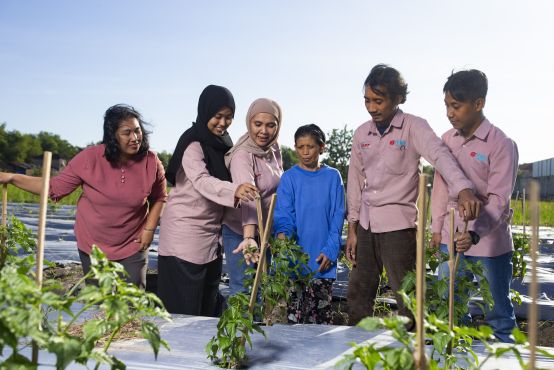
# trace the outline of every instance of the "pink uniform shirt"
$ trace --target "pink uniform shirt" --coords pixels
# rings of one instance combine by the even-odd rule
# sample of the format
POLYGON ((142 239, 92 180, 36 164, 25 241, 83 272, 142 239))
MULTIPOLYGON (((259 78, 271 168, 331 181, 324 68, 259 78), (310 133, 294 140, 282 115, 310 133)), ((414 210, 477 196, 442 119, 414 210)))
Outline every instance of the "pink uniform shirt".
POLYGON ((195 264, 205 264, 217 259, 219 251, 219 242, 224 206, 233 207, 235 199, 234 195, 239 185, 220 180, 210 175, 204 161, 204 155, 199 142, 192 142, 184 152, 182 160, 182 168, 176 173, 176 185, 171 191, 161 221, 158 254, 164 256, 173 256, 195 264))
MULTIPOLYGON (((475 184, 476 194, 482 201, 484 206, 479 217, 469 223, 469 230, 475 231, 481 238, 478 244, 471 247, 465 254, 471 256, 493 257, 504 254, 513 250, 513 245, 509 222, 511 215, 510 200, 516 180, 518 164, 518 152, 517 145, 499 129, 485 119, 477 129, 471 138, 466 139, 454 129, 448 131, 441 137, 455 157, 468 178, 475 184)), ((457 209, 456 199, 449 196, 448 187, 440 173, 435 173, 434 185, 432 195, 432 232, 442 234, 442 243, 448 244, 450 239, 450 222, 449 211, 451 207, 457 209)), ((455 221, 455 227, 461 232, 464 227, 464 222, 456 212, 455 221)))
POLYGON ((49 197, 56 202, 82 185, 83 192, 78 202, 74 229, 78 248, 89 255, 94 243, 112 260, 121 260, 138 252, 141 243, 135 242, 141 235, 148 213, 148 202, 165 202, 167 198, 165 176, 163 166, 155 154, 149 151, 146 155, 138 160, 129 160, 125 165, 113 166, 104 157, 105 146, 102 144, 84 149, 73 158, 60 174, 51 179, 49 197))
POLYGON ((362 227, 376 233, 395 231, 416 227, 417 210, 415 204, 417 198, 419 169, 421 155, 444 174, 455 198, 461 190, 473 187, 470 181, 466 178, 448 149, 435 134, 427 122, 423 119, 403 112, 399 109, 385 133, 381 136, 373 120, 364 123, 354 132, 348 176, 347 196, 348 222, 359 222, 362 227))
MULTIPOLYGON (((275 146, 266 156, 262 157, 254 155, 242 149, 237 150, 230 163, 230 171, 234 184, 250 183, 258 187, 262 200, 262 208, 264 224, 266 219, 272 194, 275 194, 283 171, 280 150, 275 146)), ((252 224, 257 226, 258 222, 255 202, 242 202, 240 208, 236 209, 228 208, 225 209, 224 223, 234 232, 241 235, 243 234, 243 226, 252 224)))

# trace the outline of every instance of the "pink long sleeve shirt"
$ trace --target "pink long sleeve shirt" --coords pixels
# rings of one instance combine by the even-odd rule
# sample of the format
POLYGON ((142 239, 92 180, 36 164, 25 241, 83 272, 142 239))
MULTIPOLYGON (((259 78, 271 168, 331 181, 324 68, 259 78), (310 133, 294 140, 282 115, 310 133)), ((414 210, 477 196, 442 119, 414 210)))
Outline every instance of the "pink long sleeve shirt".
POLYGON ((138 160, 129 160, 125 165, 113 166, 104 157, 105 146, 102 144, 84 149, 73 158, 60 174, 51 179, 49 193, 50 199, 57 201, 82 186, 82 194, 78 201, 74 228, 78 249, 90 255, 92 245, 96 244, 107 256, 111 260, 120 260, 135 254, 140 248, 139 238, 146 222, 148 211, 148 203, 165 202, 167 198, 165 174, 163 167, 156 154, 150 151, 143 157, 138 160))
MULTIPOLYGON (((469 223, 469 230, 475 231, 480 237, 479 243, 471 247, 465 254, 471 256, 493 257, 501 255, 513 250, 513 244, 509 222, 511 215, 510 200, 516 180, 518 163, 518 152, 517 145, 499 129, 485 119, 470 138, 466 139, 454 129, 448 131, 441 137, 455 157, 468 178, 475 184, 476 194, 483 202, 484 206, 479 217, 469 223)), ((449 196, 448 187, 440 173, 435 173, 434 183, 431 201, 432 205, 432 232, 441 234, 443 243, 448 245, 450 238, 450 222, 449 211, 451 207, 457 209, 456 199, 449 196)), ((461 232, 464 227, 464 221, 455 213, 455 227, 461 232)))
POLYGON ((182 160, 182 168, 176 173, 176 185, 171 191, 161 221, 158 254, 164 256, 174 256, 185 261, 197 264, 205 264, 217 259, 219 251, 219 242, 224 206, 233 207, 235 200, 234 194, 239 185, 220 180, 210 175, 204 161, 204 155, 199 142, 192 142, 185 150, 182 160))
POLYGON ((377 129, 376 124, 371 120, 361 125, 354 133, 348 176, 347 196, 348 222, 358 222, 363 227, 377 233, 396 231, 416 226, 417 211, 415 203, 418 193, 418 180, 421 155, 443 173, 455 198, 461 190, 474 187, 459 168, 448 149, 435 134, 427 122, 423 119, 413 115, 404 113, 399 109, 386 131, 381 135, 377 129))
MULTIPOLYGON (((237 150, 230 163, 230 171, 234 184, 250 183, 258 187, 262 200, 262 207, 263 219, 264 225, 266 219, 272 195, 276 193, 283 170, 280 150, 275 146, 271 152, 265 157, 260 157, 252 154, 244 150, 237 150)), ((244 225, 258 225, 258 222, 255 202, 242 202, 240 208, 236 209, 230 208, 226 208, 223 223, 236 233, 242 235, 244 225)))

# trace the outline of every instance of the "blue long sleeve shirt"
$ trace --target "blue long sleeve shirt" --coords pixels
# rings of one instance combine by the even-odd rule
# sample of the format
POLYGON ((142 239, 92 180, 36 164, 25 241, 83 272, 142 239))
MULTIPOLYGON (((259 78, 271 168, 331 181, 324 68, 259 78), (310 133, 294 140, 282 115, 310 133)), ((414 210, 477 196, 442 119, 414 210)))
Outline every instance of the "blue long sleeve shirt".
POLYGON ((274 216, 274 234, 284 233, 287 237, 295 239, 297 243, 309 256, 308 268, 313 272, 318 271, 319 265, 316 261, 317 257, 322 253, 331 260, 332 264, 330 269, 322 273, 317 273, 314 278, 336 278, 336 264, 341 244, 341 237, 345 212, 344 189, 342 179, 339 172, 334 168, 323 165, 315 172, 303 170, 298 166, 294 166, 283 174, 277 190, 277 201, 274 216))

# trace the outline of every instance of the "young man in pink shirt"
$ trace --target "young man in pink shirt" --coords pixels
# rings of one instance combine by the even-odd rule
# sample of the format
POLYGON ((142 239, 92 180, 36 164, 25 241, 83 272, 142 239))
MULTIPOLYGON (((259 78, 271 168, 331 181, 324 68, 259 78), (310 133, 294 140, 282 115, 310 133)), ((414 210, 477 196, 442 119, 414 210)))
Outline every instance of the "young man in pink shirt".
MULTIPOLYGON (((406 101, 407 85, 397 69, 381 64, 373 68, 364 83, 366 108, 373 119, 361 125, 354 134, 348 177, 347 195, 349 228, 346 246, 347 258, 353 263, 348 290, 349 322, 354 324, 373 313, 373 307, 382 271, 386 269, 391 287, 397 292, 406 273, 415 268, 417 210, 415 204, 417 197, 420 160, 422 156, 444 174, 453 199, 459 199, 459 212, 469 219, 475 218, 479 213, 481 203, 473 193, 473 185, 459 168, 453 156, 424 119, 403 112, 397 107, 406 101)), ((400 315, 412 317, 397 294, 400 315)))
MULTIPOLYGON (((480 261, 484 268, 485 277, 489 284, 494 303, 492 309, 486 311, 486 320, 493 329, 497 339, 503 342, 513 342, 509 335, 516 324, 513 306, 509 295, 512 276, 512 264, 513 244, 509 221, 511 216, 510 201, 516 179, 518 164, 518 152, 516 144, 499 129, 491 124, 485 117, 483 113, 488 86, 487 76, 482 72, 477 70, 465 70, 451 74, 444 87, 447 116, 453 127, 441 137, 448 147, 469 179, 474 183, 477 196, 483 201, 484 207, 479 217, 469 224, 469 232, 464 234, 456 233, 456 252, 462 253, 458 274, 473 275, 463 265, 466 260, 473 263, 480 261)), ((447 215, 451 206, 456 208, 456 199, 450 198, 448 192, 449 188, 443 178, 439 170, 435 175, 432 196, 432 247, 439 247, 448 254, 447 243, 449 239, 450 221, 447 215)), ((449 272, 447 263, 443 263, 439 268, 439 276, 448 280, 449 272)), ((455 221, 455 229, 464 230, 464 221, 458 217, 455 221)), ((469 315, 465 320, 469 322, 469 315)))

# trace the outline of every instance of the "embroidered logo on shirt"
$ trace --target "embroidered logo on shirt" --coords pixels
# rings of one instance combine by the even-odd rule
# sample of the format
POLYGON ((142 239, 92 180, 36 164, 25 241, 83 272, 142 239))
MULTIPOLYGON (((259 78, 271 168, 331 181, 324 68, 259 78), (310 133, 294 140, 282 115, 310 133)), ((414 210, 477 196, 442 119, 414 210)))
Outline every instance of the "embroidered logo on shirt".
POLYGON ((407 143, 405 140, 401 140, 400 139, 396 140, 391 140, 389 141, 389 145, 393 145, 400 149, 401 150, 405 150, 406 148, 407 143))
POLYGON ((368 148, 370 145, 370 143, 361 143, 361 148, 364 149, 368 148))
POLYGON ((484 154, 475 152, 471 152, 470 155, 472 157, 478 160, 483 162, 487 161, 487 156, 484 154))

